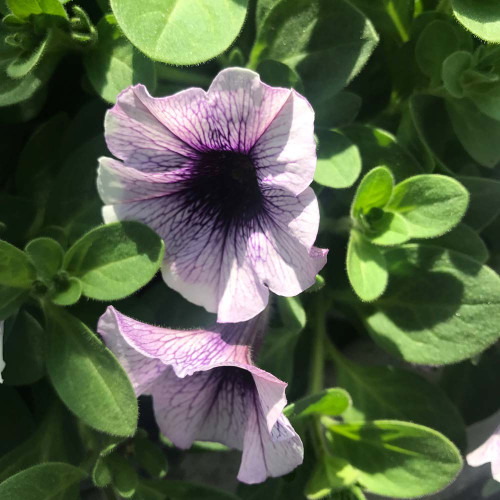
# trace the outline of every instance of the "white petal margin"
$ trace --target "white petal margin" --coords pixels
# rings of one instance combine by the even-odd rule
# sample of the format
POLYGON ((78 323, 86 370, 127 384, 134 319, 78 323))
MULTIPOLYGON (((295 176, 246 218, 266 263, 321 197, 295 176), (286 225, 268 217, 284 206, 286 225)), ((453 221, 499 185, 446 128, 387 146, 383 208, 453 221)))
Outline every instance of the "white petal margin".
POLYGON ((289 89, 271 87, 261 81, 259 75, 251 70, 240 68, 228 68, 220 72, 214 79, 206 94, 202 89, 192 88, 164 98, 152 98, 143 86, 134 87, 135 95, 157 120, 188 145, 199 151, 206 151, 210 149, 223 149, 247 153, 267 129, 283 107, 292 93, 289 89))
POLYGON ((3 383, 2 373, 5 367, 5 363, 3 357, 3 345, 4 325, 4 321, 0 321, 0 383, 3 383))
POLYGON ((300 193, 310 185, 313 179, 317 161, 316 146, 314 135, 314 111, 308 101, 295 91, 292 91, 286 102, 254 146, 251 151, 251 156, 256 168, 261 182, 271 187, 284 188, 296 195, 300 193))
POLYGON ((492 476, 494 480, 500 482, 500 425, 485 443, 475 450, 467 455, 466 459, 468 464, 473 467, 477 467, 487 463, 491 463, 492 476))
POLYGON ((131 364, 131 360, 139 356, 159 361, 166 365, 172 366, 177 376, 181 378, 211 367, 234 363, 239 365, 251 364, 251 346, 256 338, 261 337, 266 326, 266 314, 261 314, 250 321, 234 324, 217 324, 205 330, 179 330, 157 327, 140 322, 122 314, 110 305, 99 320, 98 330, 110 347, 132 373, 139 369, 131 364))
POLYGON ((247 259, 258 276, 260 281, 266 284, 270 290, 279 295, 286 296, 295 296, 314 284, 316 275, 326 264, 328 251, 313 246, 317 234, 319 223, 319 209, 317 199, 312 189, 308 188, 298 196, 293 196, 287 191, 280 189, 269 190, 265 192, 267 209, 269 216, 264 219, 249 238, 248 243, 247 259))

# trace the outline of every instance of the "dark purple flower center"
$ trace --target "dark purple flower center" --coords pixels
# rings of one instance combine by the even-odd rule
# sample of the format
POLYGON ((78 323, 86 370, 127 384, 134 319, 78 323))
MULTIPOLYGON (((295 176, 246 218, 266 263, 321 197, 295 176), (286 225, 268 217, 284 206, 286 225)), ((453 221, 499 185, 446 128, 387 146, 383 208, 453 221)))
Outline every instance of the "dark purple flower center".
POLYGON ((195 166, 188 188, 202 208, 224 223, 245 222, 257 216, 262 210, 264 200, 259 183, 256 169, 251 157, 246 154, 229 151, 210 151, 201 154, 195 166))

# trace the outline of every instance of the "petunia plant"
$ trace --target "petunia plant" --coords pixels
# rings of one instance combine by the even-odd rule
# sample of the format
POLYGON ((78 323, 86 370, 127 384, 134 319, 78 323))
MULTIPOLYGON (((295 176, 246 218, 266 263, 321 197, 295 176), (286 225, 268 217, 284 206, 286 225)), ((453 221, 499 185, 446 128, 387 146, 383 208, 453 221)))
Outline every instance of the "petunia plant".
POLYGON ((0 188, 0 500, 96 499, 175 500, 333 499, 340 500, 431 498, 438 500, 496 499, 500 492, 500 369, 500 8, 495 0, 42 0, 0 0, 0 188))

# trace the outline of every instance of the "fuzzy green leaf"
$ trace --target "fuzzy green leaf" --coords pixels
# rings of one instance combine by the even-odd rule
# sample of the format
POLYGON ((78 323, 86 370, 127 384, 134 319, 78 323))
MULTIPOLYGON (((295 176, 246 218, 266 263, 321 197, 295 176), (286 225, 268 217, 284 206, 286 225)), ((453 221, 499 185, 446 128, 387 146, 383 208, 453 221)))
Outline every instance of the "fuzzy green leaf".
POLYGON ((119 436, 130 436, 134 434, 137 425, 138 411, 136 398, 130 382, 124 370, 114 356, 88 328, 85 324, 63 309, 52 306, 48 309, 48 329, 49 337, 47 357, 47 370, 52 383, 59 396, 69 409, 90 426, 100 431, 119 436))
POLYGON ((362 168, 360 154, 358 148, 346 137, 338 132, 330 131, 319 132, 319 145, 317 166, 314 176, 315 182, 324 186, 335 188, 346 188, 352 186, 359 176, 362 168))
POLYGON ((466 28, 479 37, 487 41, 495 43, 500 43, 500 4, 495 0, 452 0, 453 12, 456 17, 466 28))
POLYGON ((452 442, 438 432, 426 427, 412 423, 393 420, 377 420, 369 423, 329 424, 328 428, 331 433, 330 446, 332 453, 346 460, 359 471, 358 482, 367 491, 380 495, 399 498, 414 498, 437 492, 453 481, 462 468, 462 459, 459 452, 452 442))
POLYGON ((115 300, 128 296, 149 282, 159 269, 164 253, 164 243, 156 233, 148 227, 137 222, 127 221, 114 223, 99 227, 87 233, 70 248, 65 256, 64 267, 71 275, 79 278, 82 284, 82 291, 85 296, 100 300, 115 300))
POLYGON ((79 483, 87 476, 83 470, 65 463, 50 462, 33 466, 12 476, 0 484, 0 498, 5 499, 42 500, 68 500, 75 497, 79 490, 79 483))
POLYGON ((361 300, 366 301, 373 301, 383 294, 387 285, 388 275, 385 258, 381 250, 356 231, 351 231, 351 234, 348 245, 346 262, 348 278, 354 290, 361 300))
POLYGON ((500 277, 489 268, 459 252, 425 244, 408 244, 399 248, 389 249, 385 253, 390 275, 388 288, 383 296, 363 313, 364 320, 374 340, 394 355, 402 358, 409 362, 430 365, 454 363, 478 354, 496 341, 500 336, 498 325, 500 321, 500 277))
POLYGON ((131 42, 151 59, 174 65, 187 65, 201 63, 213 58, 228 48, 234 40, 242 27, 246 15, 248 0, 191 0, 187 2, 180 0, 156 0, 145 3, 139 3, 135 0, 111 0, 111 7, 120 27, 131 42))
POLYGON ((85 55, 84 62, 88 78, 96 91, 104 100, 114 103, 118 94, 127 87, 139 83, 144 84, 150 92, 154 92, 156 84, 154 63, 137 50, 123 35, 119 29, 113 16, 108 14, 100 20, 97 26, 98 34, 98 43, 85 55))
POLYGON ((409 233, 412 238, 431 238, 439 236, 450 230, 460 222, 464 215, 468 205, 469 197, 467 190, 458 181, 446 176, 431 174, 426 174, 412 177, 395 186, 391 199, 385 209, 396 212, 406 220, 409 233))

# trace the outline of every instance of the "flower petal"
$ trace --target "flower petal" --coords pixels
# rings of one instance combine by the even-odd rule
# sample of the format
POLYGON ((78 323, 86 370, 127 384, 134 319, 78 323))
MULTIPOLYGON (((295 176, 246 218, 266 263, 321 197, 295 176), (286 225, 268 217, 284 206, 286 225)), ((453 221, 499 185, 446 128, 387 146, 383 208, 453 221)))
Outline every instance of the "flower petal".
POLYGON ((500 425, 484 444, 466 456, 467 463, 471 466, 474 467, 480 466, 490 462, 492 463, 492 469, 495 464, 497 467, 500 460, 500 425))
POLYGON ((103 338, 106 345, 114 354, 126 372, 131 382, 137 397, 143 394, 150 394, 152 385, 155 384, 160 376, 167 371, 168 367, 164 364, 160 360, 144 356, 128 343, 121 333, 112 311, 111 312, 109 307, 105 314, 101 316, 98 323, 97 330, 103 338))
POLYGON ((97 185, 100 196, 105 203, 124 203, 145 200, 166 195, 178 189, 178 182, 184 178, 182 169, 172 172, 151 173, 124 166, 120 161, 106 157, 100 157, 99 162, 97 185))
POLYGON ((244 404, 245 392, 231 392, 232 398, 228 398, 227 385, 228 381, 224 379, 222 369, 201 372, 182 378, 177 378, 173 370, 169 369, 153 390, 153 403, 156 420, 162 433, 177 446, 184 449, 189 448, 193 441, 198 439, 216 441, 238 449, 242 448, 246 417, 244 404), (210 427, 205 423, 210 422, 210 427))
POLYGON ((189 89, 168 97, 155 99, 150 97, 144 87, 137 87, 137 95, 145 107, 173 133, 198 151, 216 150, 228 150, 242 152, 248 152, 270 124, 287 100, 291 92, 287 89, 271 87, 261 82, 258 73, 242 68, 229 68, 222 71, 216 76, 207 93, 198 88, 189 89))
POLYGON ((271 433, 267 430, 265 419, 258 411, 253 411, 250 415, 245 434, 241 466, 237 477, 240 481, 250 484, 263 482, 269 477, 277 477, 288 473, 303 462, 303 445, 299 436, 294 430, 285 416, 281 415, 274 426, 271 433))
POLYGON ((244 451, 238 479, 250 483, 262 482, 269 476, 273 477, 287 473, 303 461, 303 447, 300 439, 281 412, 286 402, 284 391, 286 384, 260 369, 250 367, 219 367, 179 379, 170 371, 164 374, 153 390, 153 398, 156 419, 163 434, 169 438, 177 447, 188 448, 194 440, 204 440, 215 441, 244 451), (269 408, 280 410, 274 414, 274 422, 269 430, 270 415, 266 413, 269 408))
POLYGON ((106 113, 105 122, 105 137, 109 149, 118 159, 127 160, 137 149, 163 152, 168 151, 184 156, 190 157, 195 153, 191 147, 176 136, 160 121, 155 117, 143 102, 144 99, 148 102, 155 100, 148 93, 143 85, 136 85, 126 89, 118 96, 116 104, 106 113))
POLYGON ((266 199, 268 203, 268 217, 260 225, 260 230, 253 233, 250 237, 248 243, 248 258, 260 279, 268 286, 271 291, 284 296, 295 296, 314 284, 316 274, 323 268, 326 263, 327 250, 318 249, 312 246, 317 234, 319 223, 319 211, 316 196, 311 188, 307 188, 304 192, 296 197, 280 189, 266 192, 266 199))
POLYGON ((186 205, 181 196, 173 194, 168 196, 141 201, 114 205, 108 205, 103 208, 103 218, 107 223, 119 220, 138 220, 148 225, 158 233, 165 242, 165 258, 162 268, 163 278, 168 285, 192 303, 205 307, 208 311, 218 313, 218 322, 241 322, 252 318, 263 311, 268 301, 269 291, 259 280, 246 257, 247 247, 246 241, 238 232, 238 228, 217 227, 216 222, 209 214, 202 214, 194 204, 186 205))
POLYGON ((285 188, 295 194, 299 194, 310 185, 313 179, 317 160, 314 136, 314 112, 308 101, 297 92, 292 91, 286 102, 254 146, 250 152, 262 183, 275 187, 285 188))
POLYGON ((136 351, 145 357, 159 359, 165 364, 172 366, 177 376, 181 377, 222 365, 245 365, 251 363, 249 347, 258 336, 262 335, 266 322, 265 315, 260 315, 248 322, 233 324, 218 324, 206 330, 177 330, 152 326, 138 321, 126 316, 109 306, 99 323, 99 328, 106 328, 106 343, 110 334, 123 338, 130 348, 136 351))

